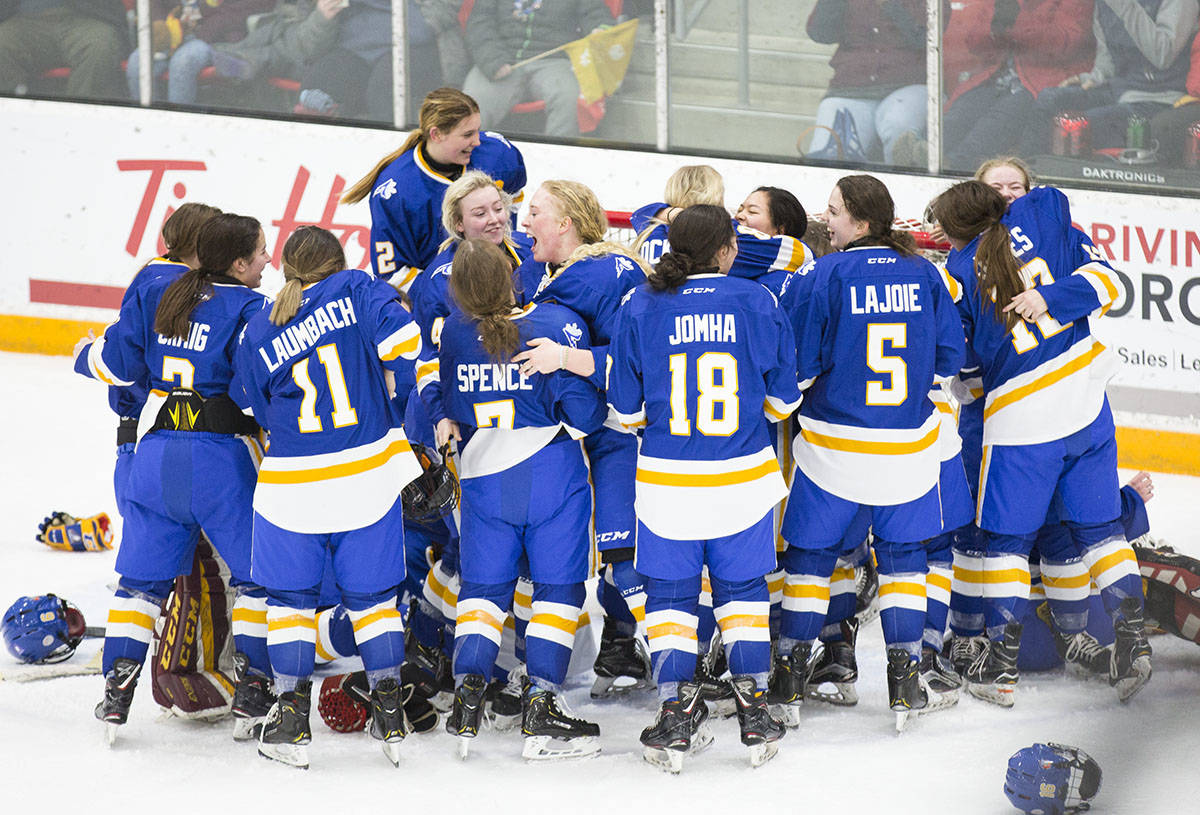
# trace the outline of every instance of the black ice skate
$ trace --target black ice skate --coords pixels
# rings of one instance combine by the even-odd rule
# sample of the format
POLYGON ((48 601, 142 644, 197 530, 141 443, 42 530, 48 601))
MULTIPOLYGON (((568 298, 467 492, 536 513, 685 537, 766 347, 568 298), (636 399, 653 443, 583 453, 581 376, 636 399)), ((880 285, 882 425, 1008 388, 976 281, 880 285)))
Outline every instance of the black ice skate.
POLYGON ((258 751, 261 756, 301 769, 309 769, 307 746, 311 741, 311 729, 309 720, 311 693, 311 680, 301 680, 295 690, 280 694, 264 720, 259 738, 258 751))
POLYGON ((698 655, 693 681, 699 688, 702 699, 711 706, 711 712, 723 718, 730 717, 736 714, 736 704, 731 686, 728 679, 723 678, 727 670, 727 662, 718 631, 710 647, 709 651, 698 655))
POLYGON ((857 618, 851 618, 840 623, 843 640, 825 643, 810 671, 807 691, 808 697, 840 706, 852 706, 857 704, 858 698, 855 686, 858 676, 855 648, 859 624, 857 618))
POLYGON ((1112 649, 1109 677, 1110 684, 1116 687, 1120 702, 1127 702, 1149 681, 1152 671, 1150 658, 1152 651, 1145 635, 1142 607, 1137 597, 1127 597, 1121 601, 1114 624, 1115 640, 1112 649))
POLYGON ((106 676, 103 700, 95 706, 94 715, 106 725, 106 741, 111 746, 115 741, 118 727, 127 721, 142 664, 131 659, 122 657, 115 659, 109 672, 106 676))
POLYGON ((653 687, 649 658, 644 647, 636 636, 625 636, 620 634, 616 623, 606 617, 602 633, 598 653, 593 666, 596 678, 590 693, 593 700, 653 687))
POLYGON ((1012 707, 1015 700, 1015 688, 1019 678, 1017 663, 1022 627, 1021 623, 1014 621, 1006 624, 1001 639, 989 642, 983 651, 968 669, 965 678, 968 692, 980 699, 1005 707, 1012 707))
POLYGON ((811 650, 811 643, 801 642, 793 646, 790 653, 782 653, 775 656, 768 686, 767 701, 771 708, 771 713, 787 727, 794 728, 799 726, 801 719, 801 709, 808 687, 810 668, 808 663, 811 650))
POLYGON ((600 750, 598 739, 600 731, 597 724, 573 716, 563 700, 555 692, 531 685, 525 692, 523 703, 522 733, 524 737, 523 757, 532 761, 544 761, 588 757, 598 754, 600 750))
POLYGON ((441 648, 424 644, 411 634, 407 639, 405 647, 406 661, 402 668, 402 676, 404 683, 413 685, 415 693, 429 700, 437 711, 445 713, 452 703, 454 688, 451 661, 441 648))
POLYGON ((928 705, 928 698, 921 682, 919 661, 915 659, 904 648, 887 648, 887 678, 890 709, 896 713, 895 722, 897 732, 903 732, 908 723, 910 715, 922 710, 928 705))
POLYGON ((678 699, 663 702, 656 720, 651 726, 643 730, 640 739, 644 746, 643 755, 646 761, 676 775, 682 770, 684 756, 700 752, 711 744, 713 737, 707 723, 709 713, 698 686, 689 682, 681 682, 678 688, 678 699))
POLYGON ((233 668, 236 684, 231 711, 234 720, 233 739, 240 741, 258 738, 265 717, 277 699, 272 691, 270 679, 263 674, 250 671, 248 656, 238 651, 233 657, 233 668))
POLYGON ((501 732, 510 730, 520 725, 523 705, 522 700, 525 688, 528 681, 524 664, 520 664, 510 670, 507 681, 495 680, 489 685, 486 697, 488 702, 491 724, 494 729, 501 732))
POLYGON ((874 620, 880 613, 878 590, 878 574, 873 557, 868 556, 864 564, 855 569, 856 583, 856 603, 855 618, 858 625, 866 624, 874 620))
POLYGON ((770 714, 765 691, 758 690, 755 678, 746 674, 732 677, 731 683, 736 701, 742 743, 749 748, 751 765, 756 768, 771 759, 778 751, 777 743, 786 733, 784 726, 770 714))
POLYGON ((923 646, 919 669, 921 685, 926 694, 928 702, 922 713, 932 712, 952 706, 958 702, 963 681, 947 658, 930 646, 923 646))
POLYGON ((483 676, 478 674, 470 674, 465 676, 455 692, 454 701, 446 723, 446 732, 458 738, 458 754, 461 759, 467 759, 470 741, 476 737, 484 721, 484 699, 488 686, 483 676))
POLYGON ((403 694, 399 682, 391 676, 379 681, 371 693, 371 716, 369 732, 373 738, 383 741, 383 751, 394 766, 399 767, 400 757, 400 744, 410 730, 403 705, 403 694))
POLYGON ((954 635, 949 646, 949 658, 954 669, 961 677, 965 677, 969 668, 986 648, 989 639, 984 635, 967 636, 959 635, 954 635))
POLYGON ((1073 634, 1068 634, 1060 630, 1055 623, 1048 602, 1038 605, 1036 613, 1050 630, 1057 652, 1067 665, 1086 675, 1109 676, 1111 657, 1110 650, 1101 644, 1086 631, 1080 631, 1073 634))

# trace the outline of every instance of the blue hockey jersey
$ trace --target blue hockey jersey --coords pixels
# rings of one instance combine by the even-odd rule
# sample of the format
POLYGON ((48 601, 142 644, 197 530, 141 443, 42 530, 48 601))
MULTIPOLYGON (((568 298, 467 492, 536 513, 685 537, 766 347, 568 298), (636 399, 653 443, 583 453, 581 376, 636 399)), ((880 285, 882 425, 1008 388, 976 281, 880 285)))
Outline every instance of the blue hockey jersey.
MULTIPOLYGON (((471 478, 500 472, 527 459, 551 441, 563 429, 578 439, 600 428, 606 413, 601 395, 589 381, 565 371, 524 377, 517 363, 496 361, 483 349, 476 325, 458 311, 446 318, 439 355, 442 402, 447 416, 458 423, 465 439, 460 447, 460 477, 471 478)), ((521 348, 531 338, 548 337, 572 347, 589 348, 589 336, 586 323, 570 309, 552 304, 533 304, 514 311, 511 319, 518 325, 521 348)))
POLYGON ((270 449, 261 466, 254 501, 255 510, 271 523, 296 532, 323 533, 356 529, 379 521, 393 505, 402 487, 422 472, 400 426, 402 419, 388 394, 384 370, 412 366, 421 349, 420 331, 388 284, 358 270, 345 270, 306 287, 298 314, 284 326, 275 326, 265 311, 249 323, 235 357, 244 392, 234 396, 270 434, 270 449))
POLYGON ((895 505, 922 497, 937 482, 940 466, 939 417, 929 393, 938 380, 959 372, 964 354, 962 327, 940 270, 921 256, 903 256, 885 247, 863 246, 821 257, 788 280, 781 302, 791 319, 797 342, 798 373, 805 396, 799 415, 800 433, 793 444, 797 465, 820 488, 850 501, 877 506, 895 505))
POLYGON ((1098 415, 1105 401, 1105 386, 1115 369, 1111 353, 1092 335, 1088 318, 1100 316, 1119 298, 1119 287, 1114 273, 1091 243, 1072 228, 1068 202, 1059 190, 1039 186, 1011 204, 1003 219, 1028 289, 1036 287, 1045 300, 1049 311, 1033 325, 1020 321, 1010 331, 996 318, 991 293, 980 292, 973 267, 979 237, 947 258, 947 269, 964 287, 959 307, 972 351, 979 361, 982 386, 987 398, 984 409, 984 444, 1034 444, 1065 437, 1089 424, 1098 415))
POLYGON ((736 534, 757 522, 788 493, 771 442, 768 422, 786 419, 799 402, 792 331, 774 296, 756 283, 719 274, 697 274, 673 292, 659 292, 644 284, 633 290, 620 310, 617 330, 609 346, 608 401, 626 428, 644 427, 636 477, 636 510, 639 520, 658 535, 675 540, 706 539, 736 534))
MULTIPOLYGON (((433 169, 418 148, 404 153, 380 172, 370 195, 372 269, 383 279, 389 280, 397 273, 401 274, 398 287, 406 291, 419 272, 432 262, 447 235, 442 225, 442 204, 446 189, 453 181, 433 169)), ((491 176, 501 188, 516 200, 526 181, 524 162, 519 150, 499 134, 484 132, 467 168, 479 170, 491 176)))

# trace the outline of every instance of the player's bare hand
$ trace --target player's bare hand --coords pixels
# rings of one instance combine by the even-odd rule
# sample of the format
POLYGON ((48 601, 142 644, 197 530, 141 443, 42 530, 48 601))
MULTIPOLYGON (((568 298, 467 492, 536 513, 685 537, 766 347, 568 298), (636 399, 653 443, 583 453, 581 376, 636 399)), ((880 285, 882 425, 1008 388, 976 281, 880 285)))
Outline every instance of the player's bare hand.
POLYGON ((929 234, 931 239, 938 243, 944 243, 948 242, 948 238, 946 236, 939 223, 932 223, 929 228, 929 234))
POLYGON ((1019 293, 1002 311, 1006 312, 1015 311, 1019 317, 1028 322, 1035 322, 1049 310, 1042 295, 1035 288, 1019 293))
POLYGON ((443 418, 436 424, 435 431, 436 444, 438 448, 442 447, 451 439, 458 441, 462 440, 459 426, 454 420, 447 418, 443 418))
POLYGON ((1128 483, 1138 494, 1142 498, 1143 502, 1148 502, 1154 495, 1154 488, 1152 479, 1149 473, 1145 471, 1141 471, 1134 475, 1128 483))
POLYGON ((89 329, 87 336, 80 338, 75 345, 72 354, 72 359, 77 358, 82 350, 89 345, 94 342, 96 338, 93 330, 89 329))
POLYGON ((513 361, 521 364, 520 373, 528 377, 534 373, 550 374, 563 368, 563 351, 562 346, 549 338, 542 337, 529 340, 528 345, 531 346, 529 350, 523 351, 514 356, 513 361))

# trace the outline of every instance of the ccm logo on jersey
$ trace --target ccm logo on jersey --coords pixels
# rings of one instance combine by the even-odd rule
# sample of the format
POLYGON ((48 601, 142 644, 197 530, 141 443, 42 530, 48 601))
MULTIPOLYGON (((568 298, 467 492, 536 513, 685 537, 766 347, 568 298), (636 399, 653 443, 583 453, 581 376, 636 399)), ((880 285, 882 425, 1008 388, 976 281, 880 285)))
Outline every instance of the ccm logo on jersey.
POLYGON ((631 532, 627 530, 625 531, 618 531, 601 533, 596 536, 597 543, 609 542, 629 539, 631 532))
POLYGON ((908 284, 864 285, 861 295, 857 286, 850 286, 850 301, 852 314, 873 314, 907 312, 918 312, 922 310, 918 299, 920 288, 920 283, 906 283, 908 284))

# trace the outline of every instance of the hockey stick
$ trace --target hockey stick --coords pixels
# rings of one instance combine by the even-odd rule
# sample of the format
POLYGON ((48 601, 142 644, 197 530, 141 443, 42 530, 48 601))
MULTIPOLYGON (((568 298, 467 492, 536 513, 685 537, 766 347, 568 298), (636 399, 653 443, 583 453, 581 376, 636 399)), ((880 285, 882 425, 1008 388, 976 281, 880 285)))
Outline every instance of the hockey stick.
POLYGON ((0 681, 26 682, 72 676, 95 675, 101 672, 103 653, 103 649, 99 649, 89 661, 83 664, 66 662, 49 665, 35 665, 21 666, 13 670, 0 671, 0 681))

